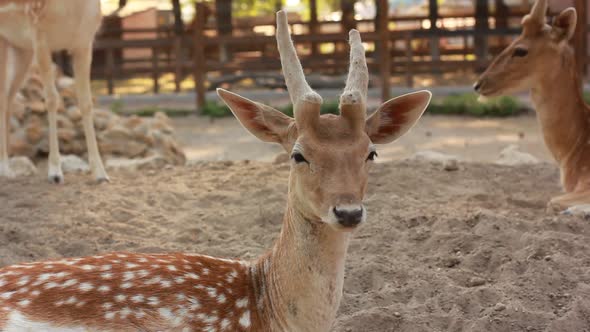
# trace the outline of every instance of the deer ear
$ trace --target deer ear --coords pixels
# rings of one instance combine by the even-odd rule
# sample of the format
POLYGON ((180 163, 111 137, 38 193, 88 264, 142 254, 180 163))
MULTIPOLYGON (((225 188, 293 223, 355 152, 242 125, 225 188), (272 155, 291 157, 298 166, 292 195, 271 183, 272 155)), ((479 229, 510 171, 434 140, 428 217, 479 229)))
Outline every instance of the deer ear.
POLYGON ((573 8, 567 8, 554 18, 553 25, 553 33, 555 37, 559 40, 564 40, 569 41, 573 36, 575 32, 577 20, 577 11, 573 8))
POLYGON ((289 136, 289 129, 294 127, 295 120, 279 111, 271 107, 255 102, 231 92, 221 89, 217 89, 217 94, 227 105, 242 125, 252 134, 263 141, 284 144, 289 136))
POLYGON ((379 109, 366 120, 366 131, 372 142, 376 144, 383 144, 392 142, 407 133, 415 124, 425 111, 431 99, 432 95, 429 91, 419 91, 391 99, 379 107, 379 109))

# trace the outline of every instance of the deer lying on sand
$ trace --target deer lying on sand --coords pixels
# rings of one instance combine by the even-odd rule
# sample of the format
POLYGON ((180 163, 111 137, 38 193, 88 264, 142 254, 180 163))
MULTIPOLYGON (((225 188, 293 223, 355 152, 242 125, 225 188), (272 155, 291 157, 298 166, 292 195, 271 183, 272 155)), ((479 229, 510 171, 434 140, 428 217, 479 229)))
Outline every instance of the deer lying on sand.
POLYGON ((116 253, 98 256, 18 265, 0 269, 0 330, 91 331, 328 331, 333 324, 342 294, 345 256, 352 231, 367 218, 363 204, 369 170, 377 154, 375 144, 389 143, 404 135, 420 118, 431 98, 430 92, 422 91, 395 98, 385 103, 366 120, 366 106, 368 74, 364 50, 358 30, 350 31, 351 57, 350 70, 345 89, 340 100, 340 115, 320 115, 321 97, 311 89, 307 82, 289 34, 286 13, 277 12, 277 40, 285 79, 295 111, 295 117, 291 118, 276 110, 224 90, 217 91, 245 128, 261 140, 280 144, 291 154, 288 200, 281 233, 272 250, 254 262, 236 261, 184 253, 168 254, 144 254, 116 253))
POLYGON ((0 0, 0 177, 12 177, 13 173, 9 166, 8 152, 9 129, 9 111, 16 95, 22 85, 33 62, 37 62, 45 90, 49 124, 49 164, 48 177, 50 182, 63 183, 63 175, 61 167, 57 129, 57 113, 60 97, 55 87, 55 75, 50 52, 65 49, 72 53, 75 78, 75 88, 79 106, 83 117, 83 123, 88 151, 90 167, 97 182, 108 181, 97 145, 93 120, 93 109, 90 86, 90 75, 93 40, 102 20, 100 0, 73 1, 69 0, 0 0))
POLYGON ((561 182, 566 193, 550 199, 549 208, 561 210, 590 204, 590 110, 583 100, 580 75, 576 68, 573 48, 568 44, 575 31, 577 17, 575 9, 568 8, 555 17, 551 25, 546 24, 547 0, 537 0, 530 14, 522 19, 523 32, 509 47, 500 54, 483 74, 475 85, 475 90, 483 96, 490 97, 508 94, 530 88, 531 95, 542 131, 545 143, 560 167, 561 175, 561 182))

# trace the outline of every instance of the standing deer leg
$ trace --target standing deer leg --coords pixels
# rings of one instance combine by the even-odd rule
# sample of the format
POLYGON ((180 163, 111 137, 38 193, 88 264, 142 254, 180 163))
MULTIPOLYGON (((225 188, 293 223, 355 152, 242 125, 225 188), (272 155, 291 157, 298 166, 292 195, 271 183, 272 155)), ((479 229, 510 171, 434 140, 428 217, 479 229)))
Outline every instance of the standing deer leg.
POLYGON ((57 133, 57 112, 59 104, 59 95, 55 85, 55 69, 52 61, 50 49, 44 43, 40 43, 37 52, 37 58, 41 76, 46 94, 46 105, 48 113, 49 133, 49 153, 48 176, 49 182, 57 184, 63 183, 63 173, 61 167, 58 136, 57 133))
POLYGON ((31 64, 33 56, 33 51, 17 49, 7 44, 4 40, 0 39, 0 140, 0 176, 4 176, 11 177, 13 174, 9 166, 9 146, 10 128, 9 124, 10 112, 15 97, 27 75, 28 70, 31 64))
POLYGON ((8 150, 8 139, 9 133, 8 122, 9 112, 8 108, 9 104, 7 99, 10 81, 12 80, 12 67, 10 63, 11 59, 9 57, 11 54, 9 45, 4 40, 0 38, 0 176, 7 177, 12 177, 13 175, 9 167, 8 150))
POLYGON ((72 50, 76 92, 80 109, 83 115, 83 123, 88 152, 90 168, 97 182, 108 182, 109 178, 104 168, 103 163, 98 148, 93 119, 93 108, 90 85, 90 74, 92 59, 92 47, 89 47, 72 50))

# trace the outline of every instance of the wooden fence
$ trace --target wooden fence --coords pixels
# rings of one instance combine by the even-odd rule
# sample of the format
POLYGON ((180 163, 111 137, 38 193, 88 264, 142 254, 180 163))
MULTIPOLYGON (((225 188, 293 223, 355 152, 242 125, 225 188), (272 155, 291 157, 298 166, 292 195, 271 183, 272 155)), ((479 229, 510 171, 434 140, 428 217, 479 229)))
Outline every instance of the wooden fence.
MULTIPOLYGON (((281 63, 277 54, 275 36, 269 35, 252 34, 253 26, 241 26, 231 35, 217 35, 215 27, 205 24, 207 9, 203 3, 197 3, 197 16, 194 25, 182 35, 174 34, 172 29, 149 30, 145 29, 124 30, 126 34, 135 33, 156 32, 159 37, 148 39, 128 39, 98 38, 95 44, 95 50, 103 55, 105 59, 93 68, 93 78, 106 80, 109 94, 115 93, 115 80, 137 76, 152 76, 154 94, 160 91, 158 78, 167 73, 175 74, 175 91, 180 91, 181 80, 188 75, 192 75, 195 82, 197 108, 204 106, 206 89, 215 87, 210 83, 212 73, 221 78, 246 72, 253 76, 266 72, 279 72, 281 63), (140 49, 149 50, 149 56, 130 59, 121 56, 121 50, 140 49), (226 58, 223 50, 229 50, 230 56, 226 58)), ((455 71, 460 69, 480 70, 486 66, 492 55, 498 53, 521 30, 508 27, 489 29, 459 27, 452 30, 438 27, 437 22, 449 18, 461 19, 472 18, 474 14, 460 14, 451 16, 380 17, 375 20, 355 21, 355 25, 361 30, 363 41, 372 46, 367 53, 368 65, 371 72, 378 73, 382 99, 389 99, 391 75, 404 77, 407 85, 412 87, 415 74, 422 73, 455 71), (444 38, 456 38, 464 40, 461 47, 440 47, 440 40, 444 38), (402 22, 412 23, 419 28, 401 29, 391 29, 392 22, 398 25, 402 22), (478 50, 475 41, 483 36, 486 42, 484 47, 478 50), (432 26, 423 30, 419 22, 430 21, 432 26), (501 41, 487 44, 492 39, 501 41)), ((347 33, 338 28, 339 22, 314 22, 313 28, 309 22, 289 22, 305 33, 292 35, 297 47, 305 46, 308 51, 300 55, 304 68, 309 71, 333 74, 346 73, 348 66, 348 52, 346 47, 334 47, 334 51, 326 54, 319 52, 317 45, 325 44, 344 45, 348 38, 347 33), (329 29, 336 32, 310 33, 329 29)), ((510 12, 508 18, 519 20, 526 12, 510 12)), ((381 6, 387 6, 387 0, 378 0, 381 6)))

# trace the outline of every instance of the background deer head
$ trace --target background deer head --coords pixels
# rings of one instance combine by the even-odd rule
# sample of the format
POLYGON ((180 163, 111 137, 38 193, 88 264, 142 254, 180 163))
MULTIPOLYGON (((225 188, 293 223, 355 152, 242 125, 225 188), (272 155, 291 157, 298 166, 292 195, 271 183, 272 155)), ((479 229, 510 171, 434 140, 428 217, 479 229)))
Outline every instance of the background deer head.
MULTIPOLYGON (((548 0, 537 0, 530 13, 523 18, 522 22, 523 30, 520 36, 498 56, 482 75, 473 88, 482 95, 491 97, 520 91, 532 88, 535 82, 550 79, 551 72, 563 70, 565 62, 573 62, 573 51, 568 43, 574 34, 577 17, 575 9, 571 8, 566 9, 555 17, 551 25, 546 23, 546 14, 548 6, 548 0)), ((568 63, 568 68, 572 63, 568 63)))

